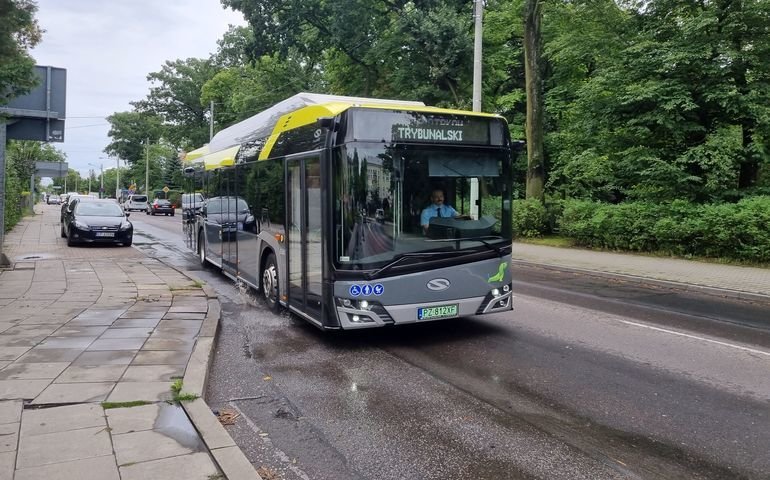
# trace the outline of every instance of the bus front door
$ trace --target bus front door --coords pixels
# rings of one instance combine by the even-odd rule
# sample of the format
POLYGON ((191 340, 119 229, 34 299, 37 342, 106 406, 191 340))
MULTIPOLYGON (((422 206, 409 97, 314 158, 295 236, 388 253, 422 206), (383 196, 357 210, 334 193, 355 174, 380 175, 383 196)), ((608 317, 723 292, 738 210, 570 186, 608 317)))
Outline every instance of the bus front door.
POLYGON ((317 154, 298 159, 287 160, 287 186, 289 191, 288 220, 288 259, 289 305, 317 320, 321 320, 322 278, 322 257, 321 228, 322 222, 321 201, 320 159, 317 154))

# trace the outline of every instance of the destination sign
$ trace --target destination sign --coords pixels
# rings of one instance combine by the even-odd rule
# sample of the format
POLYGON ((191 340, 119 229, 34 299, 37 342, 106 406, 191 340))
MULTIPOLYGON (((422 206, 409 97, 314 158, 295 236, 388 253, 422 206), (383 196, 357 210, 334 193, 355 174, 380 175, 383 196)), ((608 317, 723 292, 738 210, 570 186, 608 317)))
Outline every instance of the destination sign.
POLYGON ((368 110, 362 109, 351 112, 354 138, 349 140, 365 140, 385 142, 429 143, 452 144, 497 145, 503 144, 503 122, 496 118, 432 114, 421 112, 402 112, 377 109, 368 110))

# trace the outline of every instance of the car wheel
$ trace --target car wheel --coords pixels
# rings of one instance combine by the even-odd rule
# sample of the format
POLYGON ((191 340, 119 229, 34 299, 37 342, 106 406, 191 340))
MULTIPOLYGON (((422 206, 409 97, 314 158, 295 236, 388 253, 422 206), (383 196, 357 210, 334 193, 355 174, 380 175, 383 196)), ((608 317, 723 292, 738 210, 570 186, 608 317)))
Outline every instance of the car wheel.
POLYGON ((76 243, 74 240, 72 232, 72 229, 70 228, 67 234, 67 244, 70 248, 71 247, 77 244, 76 243))
POLYGON ((205 244, 204 235, 202 231, 198 233, 198 240, 197 245, 200 263, 202 266, 206 266, 207 260, 205 249, 205 244))
POLYGON ((61 238, 66 238, 66 234, 63 224, 60 229, 60 232, 61 238))
POLYGON ((132 245, 132 237, 129 237, 128 241, 122 243, 126 247, 131 247, 132 245))
POLYGON ((278 273, 276 259, 274 254, 270 253, 267 258, 262 273, 262 289, 264 302, 269 309, 276 312, 280 307, 279 298, 278 273))
POLYGON ((174 215, 174 213, 172 213, 169 215, 173 217, 174 215))

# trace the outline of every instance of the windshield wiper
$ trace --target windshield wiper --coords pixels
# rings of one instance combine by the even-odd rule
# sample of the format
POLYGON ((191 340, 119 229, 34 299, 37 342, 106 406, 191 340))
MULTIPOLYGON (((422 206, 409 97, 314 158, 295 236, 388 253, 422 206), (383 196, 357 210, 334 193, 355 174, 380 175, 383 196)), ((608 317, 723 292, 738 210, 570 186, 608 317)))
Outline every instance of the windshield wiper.
POLYGON ((495 247, 486 241, 488 240, 501 240, 503 237, 495 236, 482 236, 478 237, 469 237, 449 239, 441 239, 425 240, 431 242, 437 242, 444 243, 448 242, 471 241, 476 241, 480 242, 488 248, 496 253, 501 254, 506 247, 506 246, 495 247))
POLYGON ((442 252, 421 252, 405 253, 395 256, 393 260, 384 266, 373 272, 366 275, 366 280, 371 280, 378 277, 398 264, 404 259, 413 258, 424 258, 445 257, 449 257, 466 254, 465 252, 451 251, 446 251, 442 252))

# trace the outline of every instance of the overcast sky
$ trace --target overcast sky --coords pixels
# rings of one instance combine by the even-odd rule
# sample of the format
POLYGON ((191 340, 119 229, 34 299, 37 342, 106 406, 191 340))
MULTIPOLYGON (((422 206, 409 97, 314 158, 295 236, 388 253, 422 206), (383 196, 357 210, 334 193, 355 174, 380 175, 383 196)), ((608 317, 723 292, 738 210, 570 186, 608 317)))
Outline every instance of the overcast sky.
POLYGON ((42 41, 31 53, 37 64, 67 69, 67 84, 65 142, 52 144, 66 153, 69 166, 87 175, 90 163, 103 164, 105 169, 115 167, 115 160, 107 160, 103 150, 109 142, 107 134, 109 127, 105 117, 115 112, 131 110, 129 102, 143 99, 150 90, 146 75, 159 70, 165 61, 194 57, 206 58, 217 49, 216 41, 227 31, 229 24, 245 25, 242 14, 222 7, 219 0, 38 0, 37 20, 44 31, 42 41))

